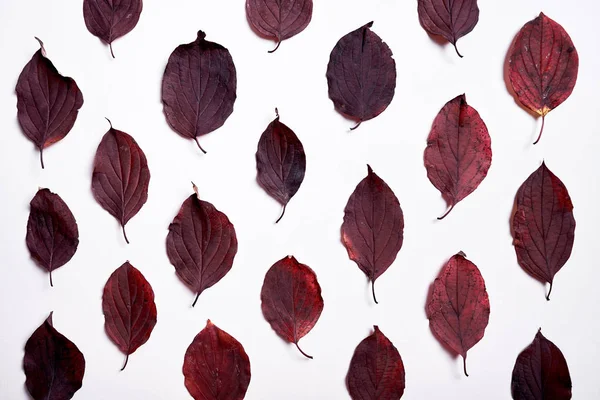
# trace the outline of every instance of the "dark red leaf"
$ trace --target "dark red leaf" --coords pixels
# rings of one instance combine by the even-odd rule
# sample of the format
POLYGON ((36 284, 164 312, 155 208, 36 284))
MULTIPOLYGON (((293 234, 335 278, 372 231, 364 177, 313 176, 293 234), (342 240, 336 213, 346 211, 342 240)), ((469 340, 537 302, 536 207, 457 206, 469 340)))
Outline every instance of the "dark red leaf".
POLYGON ((273 265, 266 274, 261 292, 262 311, 265 318, 278 335, 288 342, 294 343, 300 352, 309 359, 313 358, 300 349, 298 341, 312 330, 320 316, 324 305, 319 284, 315 272, 309 267, 300 263, 292 256, 287 256, 273 265))
POLYGON ((558 400, 570 400, 572 395, 571 391, 572 385, 567 363, 560 349, 553 343, 544 337, 539 330, 531 344, 519 354, 513 369, 511 387, 513 400, 541 400, 545 399, 558 400))
POLYGON ((329 96, 337 110, 348 117, 357 120, 358 124, 352 129, 356 129, 363 121, 369 120, 379 115, 386 109, 393 99, 396 85, 396 65, 389 47, 379 36, 370 30, 374 22, 370 22, 364 26, 348 34, 340 39, 331 53, 327 71, 327 77, 329 89, 329 96))
POLYGON ((23 361, 23 367, 26 377, 26 388, 34 400, 69 400, 81 388, 85 370, 85 360, 83 355, 79 350, 76 345, 56 330, 52 324, 52 312, 45 322, 31 335, 25 346, 25 355, 23 361))
POLYGON ((170 225, 167 240, 167 252, 170 262, 174 267, 179 278, 197 294, 193 306, 195 305, 201 293, 218 282, 229 272, 232 267, 238 244, 234 227, 226 215, 218 210, 209 202, 200 200, 197 187, 193 185, 195 193, 184 201, 178 214, 170 225))
POLYGON ((404 225, 403 213, 397 198, 389 186, 378 176, 372 170, 368 164, 368 175, 359 183, 349 199, 345 209, 344 221, 341 228, 342 240, 348 252, 349 256, 367 276, 372 284, 373 300, 377 303, 374 287, 375 280, 385 272, 394 261, 402 245, 404 225))
POLYGON ((145 155, 133 137, 124 132, 114 129, 111 125, 98 147, 95 158, 92 180, 92 192, 97 202, 120 222, 125 240, 129 243, 125 230, 125 226, 130 219, 137 214, 147 200, 150 177, 150 173, 145 155))
POLYGON ((546 298, 549 300, 555 274, 562 268, 569 258, 572 250, 576 223, 573 214, 573 205, 567 189, 560 179, 556 176, 543 164, 521 185, 516 196, 516 209, 513 219, 513 242, 519 263, 524 270, 539 281, 550 283, 550 288, 546 298))
POLYGON ((267 38, 272 38, 277 41, 277 45, 274 50, 268 52, 272 53, 278 49, 281 41, 291 38, 304 30, 310 22, 312 17, 313 4, 313 0, 246 0, 246 15, 253 29, 259 34, 267 38))
POLYGON ((452 257, 443 268, 438 278, 434 281, 432 293, 426 308, 431 330, 436 338, 446 347, 455 353, 463 357, 464 373, 468 376, 466 366, 467 351, 482 339, 489 320, 490 304, 483 277, 476 265, 466 259, 464 253, 460 252, 452 257))
POLYGON ((478 22, 479 16, 479 9, 477 4, 477 0, 418 0, 418 12, 421 25, 429 34, 441 36, 445 38, 448 42, 452 43, 457 53, 461 58, 463 57, 458 50, 456 44, 457 40, 471 32, 478 22))
POLYGON ((579 62, 578 54, 571 39, 563 27, 542 13, 538 17, 524 25, 516 37, 509 51, 508 68, 508 76, 513 89, 517 97, 523 106, 542 117, 542 126, 538 137, 534 144, 540 140, 543 130, 545 117, 548 113, 566 100, 572 92, 577 79, 579 62))
POLYGON ((294 132, 279 120, 278 110, 276 108, 276 118, 267 128, 260 138, 256 155, 257 167, 257 180, 269 195, 283 205, 283 211, 276 223, 280 221, 284 214, 288 203, 298 190, 304 178, 306 166, 306 158, 302 144, 294 132))
POLYGON ((464 93, 450 101, 441 109, 434 122, 427 141, 427 147, 424 154, 424 160, 429 180, 440 191, 450 207, 444 215, 437 219, 442 219, 448 215, 455 205, 475 190, 486 176, 492 161, 491 139, 486 126, 476 110, 467 104, 464 93))
POLYGON ((114 58, 114 54, 112 48, 112 42, 117 39, 125 35, 134 29, 138 22, 143 8, 143 0, 84 0, 83 5, 83 11, 85 23, 89 32, 109 45, 112 57, 114 58))
POLYGON ((103 312, 105 317, 105 329, 108 336, 126 356, 125 364, 121 370, 125 369, 130 354, 134 353, 140 346, 147 342, 157 321, 157 311, 154 299, 154 293, 152 287, 139 270, 132 266, 128 261, 112 273, 104 288, 102 303, 103 312))
POLYGON ((32 258, 42 267, 49 272, 50 283, 53 287, 52 271, 64 265, 72 258, 76 251, 79 243, 79 235, 77 223, 72 213, 60 196, 51 192, 47 189, 40 189, 30 203, 30 213, 27 226, 26 243, 32 258))
POLYGON ((250 361, 242 345, 233 337, 213 324, 209 319, 206 326, 196 337, 188 348, 185 355, 183 369, 186 389, 195 400, 243 400, 251 379, 250 361))
POLYGON ((200 150, 206 153, 199 144, 198 137, 209 133, 221 127, 233 111, 236 95, 237 82, 235 65, 228 50, 217 43, 206 41, 204 32, 199 31, 197 38, 194 42, 178 46, 170 56, 163 78, 162 89, 162 99, 166 118, 171 128, 184 137, 195 140, 200 150))
POLYGON ((71 130, 77 117, 78 111, 83 106, 83 96, 76 83, 72 78, 62 76, 47 57, 42 41, 36 38, 39 42, 41 47, 23 69, 19 77, 16 87, 18 115, 18 120, 25 134, 35 145, 39 149, 41 165, 44 169, 43 149, 63 139, 71 130))

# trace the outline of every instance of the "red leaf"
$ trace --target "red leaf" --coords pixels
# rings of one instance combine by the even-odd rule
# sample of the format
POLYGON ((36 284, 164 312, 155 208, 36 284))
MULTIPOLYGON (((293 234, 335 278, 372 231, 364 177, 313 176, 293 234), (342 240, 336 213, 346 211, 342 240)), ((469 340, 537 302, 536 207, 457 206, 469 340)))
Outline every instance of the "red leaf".
POLYGON ((279 120, 278 110, 276 108, 276 119, 271 122, 259 140, 256 156, 258 176, 257 180, 267 193, 283 205, 283 211, 276 223, 280 221, 284 214, 288 203, 298 190, 303 181, 306 167, 306 158, 302 144, 294 132, 279 120))
POLYGON ((277 41, 277 45, 274 50, 269 51, 269 53, 275 52, 279 47, 281 41, 291 38, 304 30, 310 22, 312 17, 313 4, 313 0, 246 0, 246 14, 251 26, 258 34, 267 38, 272 38, 277 41))
POLYGON ((32 258, 41 266, 49 272, 51 286, 53 286, 52 271, 64 265, 72 258, 76 251, 79 243, 79 235, 77 223, 72 213, 60 196, 51 192, 47 189, 40 189, 30 203, 30 213, 27 225, 26 243, 32 258))
POLYGON ((455 205, 475 190, 486 176, 492 161, 491 140, 486 126, 476 110, 467 104, 464 93, 450 101, 442 108, 434 121, 427 143, 424 158, 429 180, 440 191, 450 207, 446 213, 438 219, 442 219, 448 215, 455 205))
POLYGON ((572 395, 571 391, 572 385, 567 363, 560 349, 542 335, 540 330, 536 335, 532 343, 519 354, 513 369, 511 387, 513 400, 537 400, 541 399, 564 400, 570 400, 572 395))
POLYGON ((125 364, 121 370, 125 369, 130 354, 134 353, 140 346, 147 342, 157 321, 157 311, 154 299, 154 293, 151 286, 139 270, 132 266, 128 261, 112 273, 104 288, 102 303, 103 312, 105 317, 105 329, 108 336, 126 356, 125 364))
POLYGON ((327 71, 327 77, 329 89, 329 96, 337 110, 350 118, 357 120, 358 124, 352 129, 356 129, 363 121, 369 120, 379 115, 386 109, 393 99, 396 85, 396 65, 389 47, 379 36, 370 30, 374 22, 370 22, 364 26, 348 34, 340 39, 331 53, 327 71))
POLYGON ((197 295, 192 306, 195 305, 201 293, 221 280, 231 269, 237 250, 237 239, 234 227, 225 214, 217 210, 211 203, 201 200, 198 195, 197 187, 193 185, 195 193, 184 201, 178 214, 170 225, 167 240, 167 251, 169 259, 180 279, 194 291, 197 295))
POLYGON ((236 94, 237 83, 235 66, 228 50, 217 43, 206 41, 204 32, 199 31, 197 38, 194 42, 178 46, 170 56, 163 78, 162 89, 162 98, 165 116, 171 128, 184 137, 194 139, 201 151, 205 152, 198 142, 198 137, 209 133, 221 127, 233 111, 236 94))
POLYGON ((454 1, 442 0, 418 0, 418 12, 421 25, 429 34, 441 36, 445 38, 448 42, 452 43, 457 53, 461 58, 463 57, 458 50, 456 44, 457 40, 471 32, 478 22, 479 16, 479 9, 477 4, 477 0, 458 0, 454 1))
POLYGON ((129 243, 125 230, 125 226, 130 219, 137 214, 147 200, 150 175, 146 158, 144 153, 135 140, 127 133, 114 129, 111 124, 109 131, 105 134, 96 152, 92 181, 92 192, 97 202, 120 222, 125 240, 129 243))
POLYGON ((242 345, 234 338, 208 320, 206 327, 196 336, 188 348, 185 355, 183 369, 186 389, 195 400, 239 400, 243 399, 250 383, 251 375, 249 359, 242 345))
POLYGON ((310 332, 320 317, 324 304, 321 295, 321 289, 314 271, 309 267, 300 263, 292 256, 287 256, 273 265, 266 274, 261 292, 262 310, 264 317, 279 336, 288 342, 294 343, 300 352, 309 359, 313 358, 300 349, 298 341, 310 332))
POLYGON ((342 240, 348 252, 349 256, 367 276, 372 284, 373 300, 377 303, 374 287, 375 280, 385 272, 394 261, 402 245, 404 224, 403 213, 398 200, 388 185, 372 171, 371 167, 367 165, 369 174, 359 183, 349 199, 345 209, 344 221, 341 228, 342 240))
POLYGON ((398 351, 389 339, 379 330, 378 326, 374 326, 374 333, 363 340, 357 347, 351 361, 347 377, 347 384, 350 395, 353 400, 397 400, 402 397, 405 387, 405 370, 402 360, 398 351))
POLYGON ((550 283, 550 289, 547 295, 548 301, 552 288, 554 276, 562 268, 569 258, 572 250, 576 223, 573 214, 573 205, 567 189, 559 178, 557 177, 543 164, 521 185, 516 196, 516 209, 513 219, 513 242, 519 263, 524 270, 539 281, 550 283))
POLYGON ((18 119, 24 133, 35 145, 39 149, 41 165, 44 169, 43 149, 63 139, 71 130, 77 117, 78 111, 83 106, 83 96, 76 83, 72 78, 60 75, 50 60, 46 56, 42 41, 37 38, 41 47, 23 69, 19 77, 16 87, 18 115, 18 119))
POLYGON ((577 79, 579 62, 578 54, 571 39, 563 27, 542 13, 538 17, 524 25, 515 38, 509 51, 508 68, 508 76, 513 89, 517 97, 523 106, 542 117, 542 127, 535 144, 540 140, 543 130, 545 117, 548 113, 566 100, 572 92, 577 79))
POLYGON ((83 13, 86 26, 89 32, 109 45, 112 57, 114 58, 114 54, 112 48, 112 41, 125 35, 134 29, 138 22, 143 8, 143 0, 119 0, 118 2, 113 0, 84 0, 83 7, 83 13))
POLYGON ((26 377, 25 386, 34 400, 69 400, 81 388, 85 370, 85 360, 83 355, 79 350, 76 345, 56 330, 52 325, 52 312, 45 322, 31 335, 25 346, 25 355, 23 361, 23 367, 26 377))
POLYGON ((467 376, 466 363, 467 352, 483 338, 485 329, 488 323, 490 311, 490 306, 484 280, 478 268, 473 263, 466 259, 464 253, 460 252, 449 260, 442 270, 439 276, 433 283, 432 295, 427 304, 427 315, 430 322, 430 327, 434 335, 442 344, 453 352, 463 357, 465 375, 467 376))

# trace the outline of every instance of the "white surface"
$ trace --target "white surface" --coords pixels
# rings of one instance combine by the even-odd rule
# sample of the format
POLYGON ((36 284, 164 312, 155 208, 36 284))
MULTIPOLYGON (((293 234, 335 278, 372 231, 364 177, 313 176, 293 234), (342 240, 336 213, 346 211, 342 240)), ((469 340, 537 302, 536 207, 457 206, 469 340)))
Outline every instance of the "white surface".
POLYGON ((465 59, 459 59, 450 45, 442 47, 432 41, 419 25, 415 0, 316 0, 313 19, 306 31, 285 42, 275 54, 266 54, 275 44, 253 34, 246 20, 243 0, 146 0, 139 24, 130 34, 114 43, 116 58, 84 26, 81 0, 1 1, 0 6, 0 110, 1 232, 0 245, 0 399, 26 400, 22 363, 24 342, 53 309, 56 328, 76 343, 87 359, 84 383, 75 399, 189 399, 181 373, 184 351, 209 318, 240 341, 249 355, 253 374, 246 399, 348 399, 344 378, 355 347, 377 323, 400 351, 406 368, 406 399, 509 399, 511 374, 517 354, 532 341, 538 328, 561 348, 570 366, 575 400, 599 399, 600 325, 597 290, 600 273, 597 255, 600 194, 598 179, 600 64, 597 1, 522 0, 482 1, 480 20, 473 32, 458 42, 465 59), (167 126, 160 99, 161 80, 168 56, 177 45, 193 41, 199 28, 231 51, 238 73, 238 97, 233 114, 221 129, 200 139, 208 154, 202 155, 193 142, 180 137, 167 126), (518 267, 509 229, 509 219, 516 189, 543 161, 564 181, 573 199, 577 228, 572 257, 556 278, 551 302, 544 300, 545 288, 518 267), (519 28, 542 10, 567 28, 581 58, 579 79, 571 98, 548 115, 541 144, 531 145, 540 125, 508 94, 503 77, 503 65, 509 45, 519 28), (442 222, 434 220, 446 210, 441 196, 427 179, 422 157, 431 123, 444 103, 462 92, 485 120, 492 138, 493 160, 487 179, 442 222), (396 96, 386 112, 349 134, 353 122, 339 115, 328 98, 325 72, 331 49, 340 37, 374 19, 374 30, 391 46, 398 67, 396 96), (229 216, 236 228, 240 246, 232 270, 220 283, 203 293, 195 309, 189 308, 195 296, 176 276, 164 250, 167 228, 185 198, 192 193, 191 179, 199 186, 200 194, 229 216), (339 235, 345 203, 356 185, 366 174, 366 162, 395 190, 405 214, 405 242, 396 261, 376 283, 379 305, 373 305, 366 278, 348 257, 339 235), (491 315, 484 339, 468 353, 469 379, 462 376, 461 360, 450 356, 430 333, 424 309, 428 288, 446 259, 462 249, 484 274, 491 302, 491 315), (19 73, 38 47, 34 34, 44 40, 49 57, 63 74, 75 77, 86 99, 73 130, 63 141, 45 150, 46 171, 39 168, 38 153, 18 128, 14 89, 19 73), (152 175, 148 202, 127 226, 131 245, 125 245, 117 222, 94 201, 90 188, 92 162, 98 142, 109 127, 103 117, 110 117, 115 127, 133 135, 147 155, 152 175), (276 335, 261 315, 259 295, 265 272, 276 261, 291 253, 317 271, 326 307, 315 328, 300 343, 315 359, 309 362, 276 335), (127 370, 119 373, 124 357, 105 335, 100 295, 108 276, 127 259, 141 270, 155 290, 159 320, 149 341, 131 356, 127 370), (50 289, 47 275, 31 261, 24 240, 30 200, 40 185, 62 195, 78 221, 81 245, 72 260, 53 274, 55 287, 50 289), (307 176, 280 225, 273 225, 281 209, 256 183, 255 154, 258 138, 273 117, 276 105, 284 122, 297 132, 307 152, 307 176))

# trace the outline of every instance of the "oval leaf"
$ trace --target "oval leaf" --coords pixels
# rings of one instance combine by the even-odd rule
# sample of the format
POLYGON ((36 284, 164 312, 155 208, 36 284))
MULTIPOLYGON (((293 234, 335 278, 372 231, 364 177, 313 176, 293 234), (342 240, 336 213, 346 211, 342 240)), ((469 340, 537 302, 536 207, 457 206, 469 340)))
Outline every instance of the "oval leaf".
POLYGON ((92 192, 97 202, 120 222, 125 240, 129 243, 125 230, 125 226, 130 219, 137 214, 147 200, 150 177, 150 173, 145 155, 133 137, 124 132, 114 129, 111 124, 109 131, 105 134, 96 152, 92 181, 92 192))
POLYGON ((154 299, 154 293, 152 287, 139 270, 132 266, 128 261, 112 273, 104 288, 102 306, 105 319, 105 329, 108 336, 126 356, 125 363, 121 370, 125 369, 130 355, 148 340, 157 321, 157 311, 154 299))
POLYGON ((340 39, 331 53, 327 71, 327 77, 329 89, 329 95, 337 111, 359 122, 353 129, 355 129, 364 121, 370 120, 383 112, 391 102, 394 96, 396 84, 396 65, 389 47, 379 36, 370 30, 374 22, 370 22, 364 26, 348 34, 340 39))
POLYGON ((52 325, 52 312, 47 319, 31 336, 25 344, 25 355, 23 361, 23 366, 26 377, 25 385, 33 400, 67 400, 72 398, 77 391, 81 388, 85 370, 85 360, 83 355, 79 350, 76 345, 56 330, 52 325))
POLYGON ((306 167, 306 158, 302 144, 294 132, 279 120, 278 110, 276 109, 277 117, 267 128, 260 138, 256 155, 257 167, 257 180, 269 195, 283 205, 283 211, 276 223, 280 221, 284 214, 288 203, 298 190, 304 179, 306 167))
POLYGON ((52 62, 48 59, 42 42, 36 38, 39 42, 41 47, 23 69, 19 77, 16 87, 18 115, 18 120, 27 138, 33 142, 40 152, 40 163, 44 169, 43 149, 61 140, 71 131, 78 114, 78 110, 83 106, 83 96, 76 83, 72 78, 60 75, 52 62))
POLYGON ((375 280, 385 272, 394 261, 402 245, 404 225, 403 213, 397 198, 389 186, 378 176, 372 170, 368 164, 368 175, 359 183, 349 199, 345 209, 344 221, 341 228, 342 240, 348 252, 350 259, 356 262, 359 268, 365 273, 372 284, 373 300, 377 303, 374 287, 375 280))
POLYGON ((442 344, 453 352, 463 357, 464 373, 468 376, 466 366, 467 351, 482 339, 489 320, 490 304, 484 280, 477 266, 465 258, 464 253, 460 252, 449 260, 443 268, 439 276, 433 283, 432 294, 428 302, 426 309, 431 329, 434 335, 442 344))
POLYGON ((178 214, 170 225, 167 240, 167 253, 170 261, 180 279, 197 294, 193 304, 195 305, 201 293, 218 282, 229 272, 232 267, 238 244, 235 230, 233 225, 225 214, 219 211, 210 203, 199 199, 196 185, 193 185, 195 193, 184 201, 178 214))
POLYGON ((427 145, 424 155, 425 166, 431 183, 440 191, 450 207, 446 213, 438 219, 442 219, 448 215, 455 205, 475 190, 486 176, 492 162, 491 140, 486 126, 476 110, 467 104, 464 93, 448 102, 440 111, 434 122, 428 138, 427 145))
POLYGON ((79 235, 77 223, 70 209, 60 196, 51 192, 47 189, 40 189, 30 203, 30 213, 27 225, 26 243, 32 258, 41 266, 49 272, 50 283, 53 287, 52 271, 64 265, 72 258, 76 251, 79 243, 79 235))
POLYGON ((237 82, 235 65, 228 50, 217 43, 206 41, 204 32, 199 31, 197 38, 194 42, 178 46, 173 52, 169 58, 163 78, 162 89, 162 100, 167 121, 172 128, 183 137, 195 140, 200 150, 206 153, 200 145, 197 138, 221 127, 233 111, 236 95, 237 82))
POLYGON ((516 200, 516 207, 512 225, 514 238, 513 242, 519 263, 526 272, 541 282, 546 282, 550 284, 550 288, 546 298, 549 300, 555 274, 562 268, 569 258, 572 250, 576 223, 573 214, 573 205, 567 189, 560 179, 556 176, 543 164, 522 184, 517 193, 516 200))
POLYGON ((515 94, 523 106, 542 117, 542 126, 538 137, 534 144, 540 140, 543 131, 545 116, 552 110, 564 102, 571 95, 577 79, 579 63, 579 57, 571 39, 563 27, 542 13, 538 17, 524 25, 516 37, 509 51, 508 62, 508 76, 515 94))
POLYGON ((242 345, 234 338, 208 320, 206 327, 196 336, 185 353, 183 372, 185 379, 185 386, 192 397, 196 400, 243 400, 251 379, 250 361, 242 345))

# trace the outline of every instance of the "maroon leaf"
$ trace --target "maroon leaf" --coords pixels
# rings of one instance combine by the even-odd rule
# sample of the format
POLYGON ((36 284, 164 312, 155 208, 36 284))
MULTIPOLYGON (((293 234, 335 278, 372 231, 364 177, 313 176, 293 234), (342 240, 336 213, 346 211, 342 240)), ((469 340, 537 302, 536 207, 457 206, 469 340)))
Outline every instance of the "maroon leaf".
POLYGON ((121 370, 125 369, 130 354, 134 353, 140 346, 147 342, 157 321, 157 311, 154 299, 154 293, 151 286, 139 270, 132 266, 128 261, 112 273, 104 288, 102 303, 103 312, 105 317, 105 329, 108 336, 127 357, 121 370))
POLYGON ((170 225, 167 240, 167 253, 170 261, 180 279, 197 294, 192 306, 195 305, 201 293, 221 280, 231 269, 237 250, 237 239, 234 227, 225 214, 217 210, 211 203, 199 199, 197 186, 193 185, 195 193, 184 201, 178 214, 170 225))
POLYGON ((294 343, 300 352, 306 357, 312 359, 313 357, 306 354, 298 345, 298 341, 312 330, 320 316, 324 305, 319 284, 315 272, 309 267, 300 263, 292 256, 287 256, 273 265, 266 274, 261 292, 262 311, 265 318, 278 335, 288 342, 294 343))
POLYGON ((349 199, 345 209, 344 221, 341 228, 342 240, 348 252, 349 256, 367 276, 372 284, 373 300, 377 303, 374 287, 375 280, 385 272, 394 261, 402 245, 404 225, 403 213, 398 200, 388 185, 372 171, 368 164, 368 175, 359 183, 349 199))
POLYGON ((513 371, 511 386, 513 400, 538 400, 542 399, 563 400, 570 400, 572 395, 571 391, 572 385, 567 363, 560 349, 542 335, 540 330, 536 335, 532 343, 518 355, 513 371))
POLYGON ((276 109, 276 118, 267 128, 260 138, 256 155, 257 167, 257 180, 269 195, 282 204, 283 211, 276 223, 280 221, 284 214, 288 203, 298 190, 304 178, 306 166, 306 158, 302 144, 294 132, 279 120, 278 110, 276 109))
POLYGON ((85 23, 88 31, 109 45, 112 57, 114 58, 112 46, 113 41, 125 35, 134 29, 138 22, 143 8, 143 0, 84 0, 83 5, 83 11, 85 23))
POLYGON ((467 351, 483 338, 485 329, 488 323, 490 311, 490 306, 484 280, 478 268, 473 263, 466 259, 464 253, 460 252, 451 258, 443 268, 439 276, 433 283, 432 294, 426 308, 431 330, 436 338, 447 348, 463 357, 464 373, 468 376, 466 366, 467 351))
POLYGON ((165 116, 171 128, 184 137, 194 139, 202 152, 206 153, 198 141, 198 137, 209 133, 221 127, 233 111, 236 94, 237 82, 235 66, 228 50, 217 43, 206 41, 204 32, 199 31, 197 38, 194 42, 178 46, 170 56, 163 78, 162 89, 162 98, 165 116))
POLYGON ((71 130, 77 117, 78 111, 83 104, 83 96, 76 83, 72 78, 60 75, 50 60, 46 57, 46 53, 41 40, 37 38, 41 47, 23 69, 19 77, 16 87, 18 115, 18 120, 27 138, 33 142, 40 152, 40 160, 42 168, 44 168, 43 149, 63 139, 71 130))
POLYGON ((72 213, 60 196, 51 192, 47 189, 40 189, 30 203, 30 213, 27 226, 26 243, 32 258, 42 267, 49 272, 50 283, 53 287, 52 271, 64 265, 72 258, 76 251, 79 243, 79 235, 77 223, 72 213))
POLYGON ((458 50, 456 44, 457 40, 471 32, 478 22, 479 16, 479 9, 477 4, 477 0, 418 0, 418 12, 421 25, 429 34, 441 36, 454 45, 457 54, 462 58, 463 57, 458 50))
POLYGON ((359 343, 352 358, 347 376, 347 384, 350 395, 353 400, 397 400, 402 397, 405 387, 405 369, 399 352, 389 339, 379 330, 378 326, 374 326, 374 333, 369 336, 359 343))
POLYGON ((567 189, 560 179, 556 176, 543 164, 521 185, 516 196, 516 209, 512 223, 514 240, 513 241, 519 263, 524 270, 539 281, 550 283, 550 288, 546 298, 549 300, 555 274, 562 268, 569 258, 572 250, 576 223, 573 214, 573 205, 567 189))
POLYGON ((329 96, 337 110, 350 118, 357 120, 358 124, 352 129, 356 129, 363 121, 369 120, 379 115, 386 109, 393 99, 396 85, 396 65, 389 47, 379 36, 370 30, 374 22, 370 22, 364 26, 348 34, 340 39, 331 53, 327 71, 327 77, 329 89, 329 96))
POLYGON ((450 207, 444 215, 437 219, 443 219, 448 215, 455 205, 475 190, 486 176, 492 162, 491 140, 486 126, 476 110, 467 104, 464 94, 449 101, 441 110, 434 121, 427 143, 424 158, 429 180, 440 191, 450 207))
POLYGON ((540 140, 544 128, 545 116, 552 110, 560 105, 571 95, 577 79, 579 62, 578 54, 571 39, 563 27, 542 13, 538 17, 524 25, 515 38, 509 51, 508 68, 508 77, 516 96, 523 106, 542 117, 542 126, 538 137, 534 144, 540 140))
POLYGON ((185 355, 183 369, 186 389, 195 400, 239 400, 243 399, 250 383, 251 375, 249 359, 242 345, 234 338, 208 320, 206 326, 194 339, 188 348, 185 355))
POLYGON ((96 152, 92 181, 92 192, 97 202, 120 222, 125 240, 129 243, 125 230, 125 226, 130 219, 137 214, 147 200, 150 175, 146 158, 144 153, 135 140, 127 133, 114 129, 111 124, 109 131, 105 134, 96 152))
POLYGON ((252 27, 258 34, 267 38, 272 38, 277 41, 277 45, 274 50, 269 51, 269 53, 275 52, 279 47, 282 41, 291 38, 304 30, 310 22, 312 17, 313 4, 313 0, 246 0, 246 15, 252 27))
POLYGON ((52 312, 47 319, 31 336, 25 344, 25 355, 23 361, 23 367, 26 377, 26 388, 34 400, 69 400, 81 387, 85 369, 85 362, 84 357, 75 344, 56 330, 52 325, 52 312))

